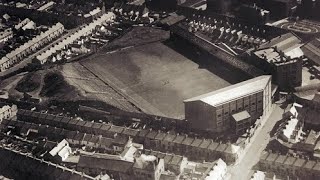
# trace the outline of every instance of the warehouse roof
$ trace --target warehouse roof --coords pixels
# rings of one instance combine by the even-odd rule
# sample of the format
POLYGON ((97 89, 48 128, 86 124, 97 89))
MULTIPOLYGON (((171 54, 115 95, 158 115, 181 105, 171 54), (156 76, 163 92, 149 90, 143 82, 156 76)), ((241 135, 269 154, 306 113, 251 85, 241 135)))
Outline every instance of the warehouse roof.
POLYGON ((270 81, 271 77, 270 75, 264 75, 233 85, 205 94, 192 98, 183 101, 185 102, 200 101, 201 101, 208 104, 212 106, 216 106, 225 102, 231 101, 231 100, 239 98, 248 94, 250 94, 263 90, 266 86, 269 81, 270 81))

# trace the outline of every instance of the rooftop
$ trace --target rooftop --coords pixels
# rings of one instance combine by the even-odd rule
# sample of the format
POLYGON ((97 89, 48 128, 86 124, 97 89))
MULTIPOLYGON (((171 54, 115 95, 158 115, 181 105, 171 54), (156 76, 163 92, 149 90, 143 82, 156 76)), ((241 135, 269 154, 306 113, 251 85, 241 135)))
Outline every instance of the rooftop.
POLYGON ((89 155, 80 155, 79 161, 77 165, 79 167, 85 167, 97 169, 101 169, 116 172, 125 172, 129 171, 132 167, 133 166, 133 162, 128 161, 124 160, 121 160, 120 156, 116 155, 93 153, 95 154, 89 155))
MULTIPOLYGON (((298 60, 293 57, 289 56, 288 56, 284 53, 279 51, 274 48, 266 48, 268 49, 263 49, 255 51, 254 54, 261 59, 268 61, 268 63, 279 64, 281 64, 295 62, 298 60)), ((295 56, 299 57, 303 56, 303 53, 299 53, 295 56)))
POLYGON ((313 100, 318 92, 320 92, 320 83, 316 83, 318 84, 312 84, 308 85, 295 88, 295 92, 296 91, 294 94, 300 98, 302 98, 308 100, 313 100))
POLYGON ((204 139, 200 145, 200 148, 205 149, 209 148, 208 147, 211 143, 211 141, 207 139, 204 139))
POLYGON ((249 113, 245 110, 246 111, 242 111, 238 113, 232 115, 233 119, 238 122, 239 121, 241 121, 247 119, 251 117, 249 113))
POLYGON ((290 119, 285 127, 282 132, 285 137, 289 139, 291 139, 291 137, 297 126, 299 121, 297 120, 299 119, 294 118, 292 119, 290 119))
POLYGON ((320 38, 315 38, 315 39, 308 43, 302 47, 302 50, 306 56, 317 64, 320 65, 320 38))
POLYGON ((219 105, 244 96, 250 94, 260 91, 264 91, 263 90, 271 80, 271 76, 267 75, 264 75, 233 85, 205 94, 192 98, 186 100, 183 102, 201 101, 208 104, 212 106, 217 106, 219 105))
POLYGON ((305 142, 307 144, 315 145, 320 135, 320 134, 313 130, 311 130, 305 142))
POLYGON ((264 49, 274 47, 272 48, 276 47, 278 51, 282 51, 285 53, 290 51, 296 47, 296 45, 301 43, 301 40, 296 36, 292 33, 291 32, 289 33, 283 34, 271 39, 271 40, 260 46, 259 45, 259 49, 264 49))

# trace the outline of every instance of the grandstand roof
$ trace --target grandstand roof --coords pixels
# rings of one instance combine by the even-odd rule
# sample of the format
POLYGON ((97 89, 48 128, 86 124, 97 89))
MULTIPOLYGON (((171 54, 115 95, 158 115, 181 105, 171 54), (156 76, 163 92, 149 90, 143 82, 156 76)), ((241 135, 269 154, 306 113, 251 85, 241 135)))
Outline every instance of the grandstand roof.
POLYGON ((270 81, 271 77, 270 75, 264 75, 233 85, 205 94, 192 98, 183 101, 185 102, 200 101, 201 101, 208 104, 212 106, 216 106, 223 103, 239 98, 246 95, 254 93, 259 91, 263 91, 263 90, 267 85, 270 81))
POLYGON ((272 39, 259 47, 259 49, 261 49, 273 47, 277 47, 277 50, 287 52, 291 48, 296 45, 301 43, 301 40, 296 36, 292 33, 285 33, 287 34, 280 35, 272 39))

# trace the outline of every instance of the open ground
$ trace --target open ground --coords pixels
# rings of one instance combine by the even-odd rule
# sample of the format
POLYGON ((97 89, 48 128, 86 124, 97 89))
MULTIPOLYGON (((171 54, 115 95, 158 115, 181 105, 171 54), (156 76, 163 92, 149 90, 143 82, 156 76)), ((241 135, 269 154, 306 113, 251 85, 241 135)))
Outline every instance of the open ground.
POLYGON ((101 80, 105 82, 118 91, 139 108, 146 113, 180 119, 184 118, 184 107, 183 100, 189 98, 213 91, 227 86, 239 80, 228 81, 221 75, 217 75, 213 73, 214 69, 224 73, 224 76, 237 78, 240 75, 235 72, 227 69, 224 65, 217 63, 208 57, 203 56, 201 61, 212 61, 211 68, 202 67, 201 62, 196 62, 181 54, 169 47, 171 46, 160 42, 144 45, 130 48, 109 54, 101 54, 79 62, 85 69, 89 71, 101 80))

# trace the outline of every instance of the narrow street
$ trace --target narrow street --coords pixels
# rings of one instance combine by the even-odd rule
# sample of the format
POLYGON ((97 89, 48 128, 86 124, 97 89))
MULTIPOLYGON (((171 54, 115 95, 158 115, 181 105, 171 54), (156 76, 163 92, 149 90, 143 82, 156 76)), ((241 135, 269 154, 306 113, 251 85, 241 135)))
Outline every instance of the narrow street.
POLYGON ((258 163, 260 156, 262 152, 266 147, 270 139, 269 133, 272 129, 278 120, 279 121, 281 118, 283 113, 283 109, 280 108, 279 105, 275 105, 274 111, 272 113, 269 117, 267 121, 260 131, 259 133, 253 141, 251 145, 239 163, 235 165, 230 167, 229 172, 229 179, 232 180, 248 180, 250 171, 254 165, 258 163))

